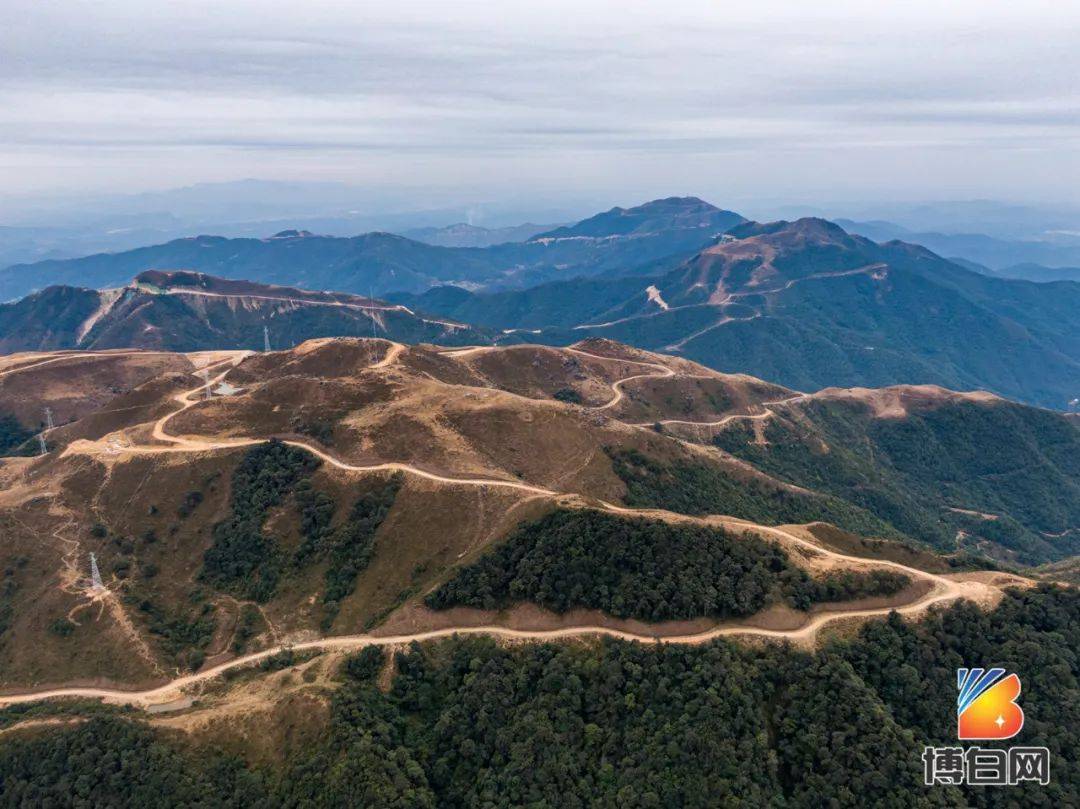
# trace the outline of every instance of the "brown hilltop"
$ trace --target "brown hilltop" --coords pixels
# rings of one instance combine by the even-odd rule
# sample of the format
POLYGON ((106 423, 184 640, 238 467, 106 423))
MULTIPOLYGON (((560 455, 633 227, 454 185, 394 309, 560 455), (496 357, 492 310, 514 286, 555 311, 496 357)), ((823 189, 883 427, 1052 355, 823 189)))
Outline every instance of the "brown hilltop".
POLYGON ((666 277, 662 285, 663 296, 671 306, 706 303, 711 305, 734 304, 741 298, 783 291, 804 278, 834 276, 858 272, 885 271, 885 266, 876 260, 876 246, 865 238, 848 234, 835 224, 817 218, 805 218, 794 222, 750 223, 736 227, 716 244, 707 248, 666 277))
MULTIPOLYGON (((20 642, 0 649, 0 684, 79 680, 87 669, 109 681, 146 682, 160 677, 167 663, 153 635, 146 635, 146 617, 120 601, 109 601, 115 617, 98 619, 84 609, 88 552, 94 551, 113 593, 152 591, 151 602, 170 614, 184 614, 215 525, 228 515, 231 473, 252 443, 272 437, 300 441, 351 467, 403 464, 432 477, 409 473, 389 515, 373 561, 341 608, 334 631, 355 631, 397 606, 405 592, 422 594, 463 559, 471 559, 521 521, 549 511, 564 494, 573 502, 622 501, 627 487, 613 469, 609 451, 635 450, 657 459, 702 459, 736 479, 757 479, 778 490, 791 488, 723 454, 623 422, 623 412, 667 409, 667 392, 648 387, 658 375, 694 372, 715 386, 743 386, 744 380, 604 341, 590 341, 565 349, 531 346, 450 350, 372 340, 340 338, 310 340, 291 350, 266 353, 168 354, 126 352, 107 355, 63 354, 8 358, 9 387, 29 390, 49 368, 64 368, 71 404, 64 423, 48 435, 53 449, 47 457, 0 460, 5 492, 0 504, 7 552, 29 560, 10 631, 20 642), (78 625, 73 644, 46 631, 47 625, 68 614, 78 625), (203 368, 231 387, 207 400, 198 388, 203 368), (567 388, 580 393, 580 405, 553 397, 567 388), (36 647, 35 655, 11 655, 11 648, 36 647), (91 633, 83 627, 100 619, 109 623, 91 633)), ((316 571, 283 587, 261 611, 274 636, 302 636, 318 628, 321 575, 316 571)), ((341 504, 392 472, 353 472, 324 463, 314 482, 341 504)), ((224 655, 241 609, 235 599, 212 594, 214 636, 206 653, 224 655)), ((298 542, 294 504, 273 513, 265 529, 287 547, 298 542)), ((716 415, 702 397, 703 414, 716 415)))
POLYGON ((813 394, 807 399, 822 401, 830 400, 862 403, 868 406, 876 418, 902 418, 912 413, 961 402, 975 402, 985 404, 1005 401, 1001 397, 986 391, 957 392, 935 385, 896 385, 883 388, 826 388, 813 394))
POLYGON ((54 422, 58 425, 81 418, 101 408, 118 396, 124 394, 153 379, 175 373, 188 374, 197 366, 198 355, 187 356, 169 352, 119 351, 103 352, 37 352, 16 354, 0 357, 0 414, 10 414, 27 427, 42 423, 44 407, 52 409, 54 422))
MULTIPOLYGON (((341 338, 309 341, 290 351, 249 355, 227 377, 241 392, 193 407, 169 422, 174 435, 210 436, 222 442, 251 437, 303 435, 330 429, 335 454, 352 465, 398 461, 433 470, 457 469, 461 474, 491 476, 607 498, 621 498, 623 484, 611 472, 605 448, 655 443, 667 454, 705 451, 629 426, 643 419, 687 414, 686 397, 675 400, 671 392, 684 383, 689 391, 702 384, 714 394, 693 399, 689 415, 706 419, 725 415, 731 407, 756 407, 754 396, 788 392, 739 376, 719 374, 683 360, 655 355, 607 341, 589 341, 566 349, 541 346, 481 347, 448 350, 429 346, 402 346, 381 341, 341 338), (562 402, 556 395, 569 390, 577 396, 562 402)), ((728 462, 718 453, 712 453, 719 464, 728 462)))
MULTIPOLYGON (((374 540, 373 557, 328 627, 321 626, 325 563, 287 572, 272 598, 258 606, 254 642, 265 646, 329 634, 357 634, 393 616, 392 625, 419 628, 432 617, 421 607, 423 595, 516 527, 559 506, 595 509, 652 520, 706 522, 736 530, 772 530, 720 515, 628 508, 632 482, 618 463, 653 464, 650 476, 681 467, 732 488, 731 508, 747 502, 823 504, 824 496, 768 474, 702 439, 729 424, 759 424, 775 417, 774 409, 808 397, 748 376, 718 373, 691 362, 595 338, 564 348, 534 346, 444 348, 359 338, 311 339, 292 349, 262 353, 166 354, 127 352, 106 356, 39 355, 8 360, 11 379, 70 364, 73 421, 52 431, 47 457, 0 460, 0 521, 9 553, 28 559, 15 601, 10 632, 17 641, 0 648, 0 687, 95 677, 130 683, 160 680, 176 660, 160 634, 179 621, 202 621, 209 661, 226 660, 246 605, 198 578, 218 525, 230 518, 233 474, 250 448, 273 438, 291 442, 322 461, 312 485, 328 497, 338 526, 358 497, 401 473, 401 487, 374 540), (87 594, 87 553, 96 552, 110 594, 87 594), (46 629, 65 615, 80 623, 69 640, 46 629), (213 394, 206 397, 199 369, 205 369, 213 394), (14 655, 15 647, 36 649, 34 655, 14 655), (83 371, 95 382, 80 386, 83 371)), ((271 509, 261 530, 289 554, 301 543, 301 508, 291 496, 271 509)), ((796 563, 816 572, 852 563, 816 550, 812 535, 790 530, 766 534, 786 547, 796 563)), ((758 617, 759 626, 800 632, 806 616, 758 617)), ((923 388, 881 394, 909 405, 923 388)), ((825 391, 819 396, 867 398, 873 391, 825 391)), ((904 597, 923 598, 930 592, 922 585, 904 597)))

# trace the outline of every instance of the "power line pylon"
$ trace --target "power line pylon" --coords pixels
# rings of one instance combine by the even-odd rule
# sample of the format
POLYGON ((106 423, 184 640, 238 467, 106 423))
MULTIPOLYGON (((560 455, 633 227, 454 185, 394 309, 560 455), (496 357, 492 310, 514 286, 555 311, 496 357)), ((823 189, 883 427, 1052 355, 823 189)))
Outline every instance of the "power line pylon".
POLYGON ((91 551, 90 555, 91 571, 91 586, 93 590, 100 591, 105 589, 97 563, 95 554, 91 551))
POLYGON ((269 353, 271 350, 270 340, 268 326, 264 325, 263 329, 264 343, 264 352, 269 353))
POLYGON ((45 456, 48 451, 48 447, 46 437, 46 433, 54 428, 51 408, 44 407, 45 425, 37 437, 39 442, 40 451, 40 455, 45 456))
POLYGON ((376 318, 375 311, 376 313, 375 303, 373 295, 373 288, 369 286, 369 302, 370 308, 369 313, 371 318, 372 336, 373 340, 377 339, 376 328, 376 318))

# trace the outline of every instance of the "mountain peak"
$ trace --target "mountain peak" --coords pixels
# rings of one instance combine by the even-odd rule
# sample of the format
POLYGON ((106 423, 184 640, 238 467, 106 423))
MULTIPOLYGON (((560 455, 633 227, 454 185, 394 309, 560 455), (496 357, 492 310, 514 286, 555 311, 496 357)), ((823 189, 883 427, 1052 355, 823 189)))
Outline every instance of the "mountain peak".
POLYGON ((562 227, 533 237, 533 241, 548 239, 632 237, 672 230, 687 230, 694 229, 719 233, 746 221, 743 217, 733 212, 720 209, 715 206, 696 197, 670 197, 654 200, 629 208, 616 207, 583 220, 571 226, 562 227))
POLYGON ((287 239, 312 237, 314 234, 308 230, 287 229, 278 232, 271 236, 272 239, 287 239))
POLYGON ((824 219, 810 217, 792 221, 779 221, 768 223, 749 222, 730 229, 722 239, 673 271, 660 284, 665 300, 672 305, 707 304, 729 306, 766 294, 776 293, 809 279, 830 278, 853 274, 877 275, 886 267, 876 245, 868 240, 846 233, 842 228, 824 219))
POLYGON ((782 220, 766 223, 746 222, 729 230, 727 234, 737 239, 784 234, 819 241, 835 241, 849 238, 849 234, 841 227, 835 223, 819 217, 804 217, 793 221, 782 220))
POLYGON ((717 207, 699 198, 691 196, 685 197, 672 196, 648 201, 632 208, 624 210, 631 213, 645 211, 652 211, 665 209, 672 210, 696 210, 719 211, 717 207))
POLYGON ((207 287, 217 279, 204 273, 188 270, 155 270, 142 271, 135 276, 133 283, 135 287, 146 286, 162 289, 167 289, 175 287, 207 287))

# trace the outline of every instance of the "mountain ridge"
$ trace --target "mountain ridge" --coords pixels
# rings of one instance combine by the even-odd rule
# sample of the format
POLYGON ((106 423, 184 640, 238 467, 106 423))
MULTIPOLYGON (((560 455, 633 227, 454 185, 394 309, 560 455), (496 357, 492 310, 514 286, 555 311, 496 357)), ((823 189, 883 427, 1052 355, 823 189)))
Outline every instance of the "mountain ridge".
POLYGON ((276 345, 292 346, 306 339, 337 334, 355 335, 379 332, 396 339, 454 344, 494 341, 495 335, 449 319, 424 317, 402 305, 344 293, 320 292, 220 278, 190 271, 169 272, 152 270, 140 273, 128 286, 99 290, 53 286, 13 304, 0 304, 0 350, 11 352, 68 348, 89 350, 135 348, 186 350, 263 347, 265 329, 276 345))
MULTIPOLYGON (((1065 410, 1080 390, 1080 284, 1064 281, 1049 285, 998 278, 967 269, 917 245, 896 241, 877 243, 818 218, 768 223, 739 222, 715 239, 712 227, 701 227, 701 217, 735 216, 694 198, 670 198, 630 209, 616 208, 532 243, 481 249, 421 247, 439 256, 470 261, 472 269, 426 266, 414 292, 392 294, 400 316, 433 313, 387 334, 394 339, 489 343, 532 341, 566 346, 591 333, 654 350, 677 352, 722 371, 743 371, 800 390, 907 383, 936 384, 955 389, 984 388, 1013 399, 1065 410), (559 251, 563 244, 576 256, 590 255, 598 262, 584 268, 494 270, 489 260, 499 253, 507 261, 515 250, 559 251), (664 239, 663 256, 632 266, 622 263, 626 257, 645 258, 636 247, 642 227, 646 245, 664 239), (667 252, 688 233, 705 242, 690 255, 667 252), (446 321, 443 331, 417 325, 425 319, 446 321), (475 270, 489 285, 461 279, 475 270), (434 277, 436 272, 456 276, 450 286, 434 277), (657 217, 668 229, 653 236, 657 217)), ((140 333, 125 332, 88 344, 89 328, 59 335, 57 327, 72 320, 84 324, 103 307, 100 294, 70 290, 0 308, 0 339, 19 349, 148 344, 140 333)), ((250 316, 241 342, 237 312, 229 310, 227 342, 214 346, 212 320, 200 313, 206 342, 187 334, 177 348, 258 347, 260 328, 250 316)), ((290 265, 328 244, 324 237, 288 231, 257 243, 290 265)), ((384 282, 411 284, 419 278, 390 255, 409 241, 386 233, 356 238, 384 256, 384 282)), ((287 345, 308 337, 360 333, 358 320, 323 317, 284 330, 287 345)), ((185 250, 221 254, 235 246, 234 240, 198 236, 185 242, 185 250)), ((284 284, 291 296, 314 302, 315 293, 296 291, 306 284, 284 284)), ((168 317, 187 323, 191 312, 180 307, 168 317)), ((341 255, 319 273, 350 265, 341 255)), ((155 301, 145 314, 177 302, 155 301)), ((337 248, 350 240, 331 240, 337 248)))

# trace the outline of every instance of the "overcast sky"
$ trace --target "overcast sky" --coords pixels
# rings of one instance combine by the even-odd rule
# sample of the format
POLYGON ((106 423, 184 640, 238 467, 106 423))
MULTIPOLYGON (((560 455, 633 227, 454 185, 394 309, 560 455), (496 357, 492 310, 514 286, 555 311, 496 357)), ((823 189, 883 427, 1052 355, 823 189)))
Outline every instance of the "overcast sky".
POLYGON ((1073 202, 1080 201, 1080 3, 949 0, 891 2, 766 2, 593 0, 389 2, 366 0, 186 0, 179 2, 4 0, 0 42, 0 194, 17 195, 51 189, 128 191, 243 178, 337 180, 389 187, 456 189, 480 197, 526 194, 622 198, 627 204, 658 195, 693 193, 733 206, 745 200, 936 199, 968 197, 1073 202))

